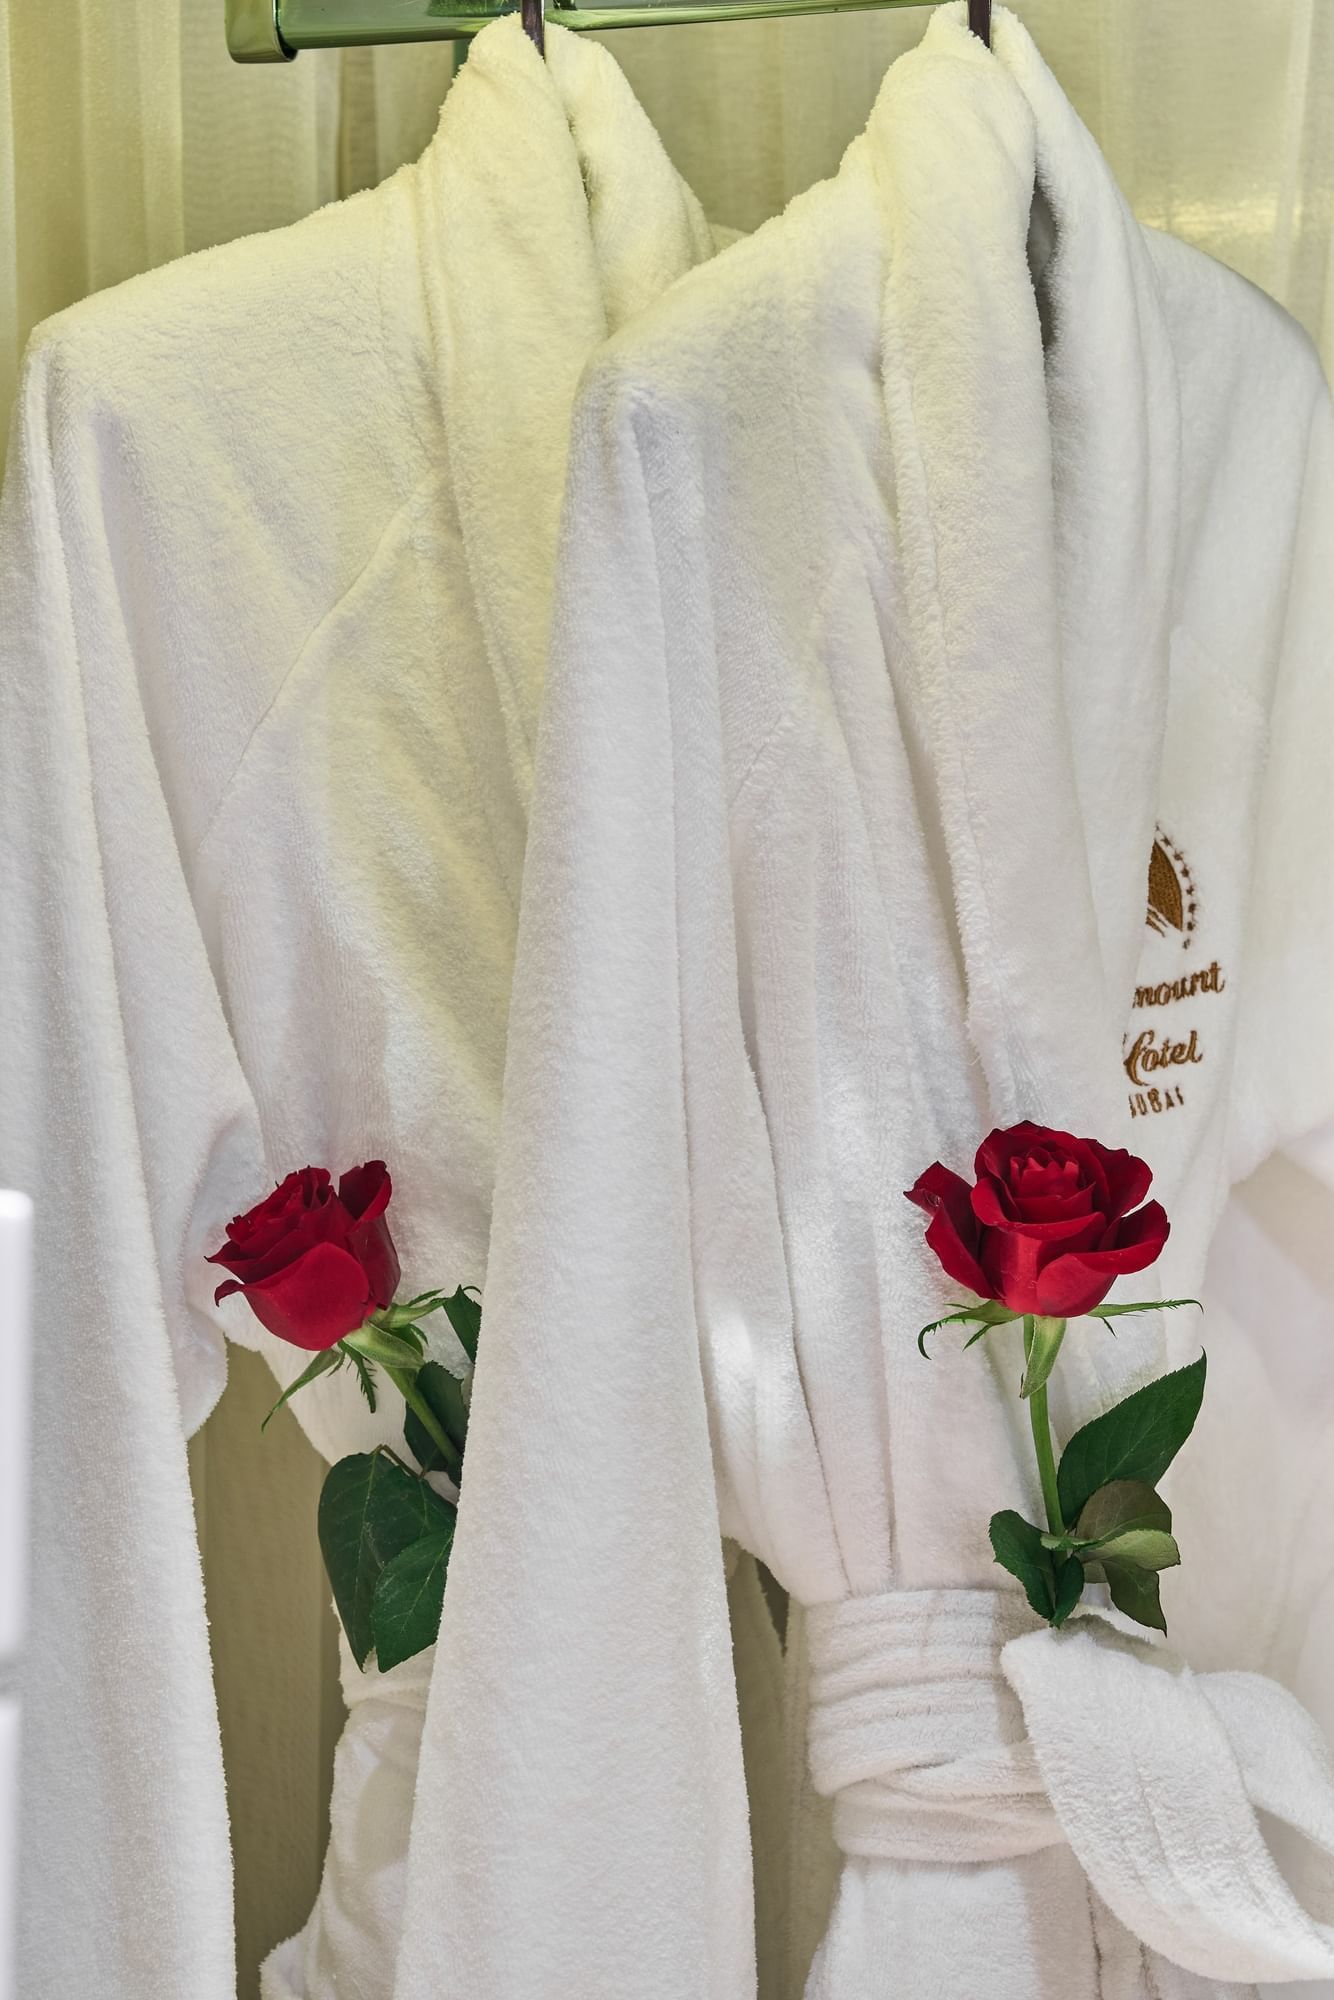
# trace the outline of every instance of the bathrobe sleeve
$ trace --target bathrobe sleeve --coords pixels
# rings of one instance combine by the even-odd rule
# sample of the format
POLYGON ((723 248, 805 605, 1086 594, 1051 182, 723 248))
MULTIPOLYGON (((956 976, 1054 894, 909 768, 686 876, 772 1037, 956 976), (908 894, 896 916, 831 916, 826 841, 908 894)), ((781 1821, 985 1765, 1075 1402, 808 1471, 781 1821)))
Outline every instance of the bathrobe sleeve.
POLYGON ((1260 797, 1255 865, 1250 898, 1245 981, 1239 1018, 1237 1132, 1239 1157, 1234 1157, 1233 1178, 1240 1178, 1278 1148, 1302 1139, 1334 1118, 1334 1036, 1330 997, 1334 990, 1334 614, 1334 410, 1322 381, 1316 397, 1284 606, 1282 636, 1268 717, 1268 742, 1260 797))
POLYGON ((67 407, 58 337, 38 338, 27 362, 0 522, 0 824, 5 929, 0 961, 0 1178, 32 1193, 36 1210, 30 1651, 26 1676, 19 1989, 27 2000, 144 2000, 150 1995, 232 2000, 229 1833, 185 1440, 217 1398, 225 1373, 220 1330, 206 1318, 206 1273, 188 1297, 186 1273, 198 1260, 191 1219, 202 1193, 215 1214, 228 1189, 203 1187, 225 1156, 238 1183, 258 1171, 253 1119, 194 918, 136 678, 132 633, 150 598, 171 588, 119 561, 99 498, 99 428, 67 407))
POLYGON ((726 877, 726 849, 715 718, 694 658, 669 657, 649 506, 630 423, 610 383, 595 377, 577 418, 551 663, 526 864, 497 1190, 463 1498, 426 1725, 395 2000, 627 2000, 739 2000, 754 1993, 753 1909, 745 1794, 705 1390, 694 1299, 682 1048, 692 1024, 693 962, 708 897, 682 893, 686 874, 726 877))

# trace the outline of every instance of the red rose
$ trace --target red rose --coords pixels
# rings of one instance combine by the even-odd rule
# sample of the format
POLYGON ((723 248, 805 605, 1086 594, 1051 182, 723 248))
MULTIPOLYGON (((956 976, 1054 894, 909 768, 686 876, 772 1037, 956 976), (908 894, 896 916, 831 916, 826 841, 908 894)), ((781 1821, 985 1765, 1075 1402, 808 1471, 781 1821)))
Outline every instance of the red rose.
POLYGON ((1170 1232, 1166 1214, 1156 1200, 1130 1213, 1146 1194, 1152 1178, 1149 1166, 1128 1152, 1105 1148, 1096 1141, 1026 1123, 991 1133, 976 1153, 974 1187, 937 1162, 921 1176, 906 1197, 933 1217, 925 1237, 947 1274, 982 1298, 996 1300, 1015 1313, 1067 1318, 1087 1313, 1103 1301, 1118 1276, 1143 1270, 1157 1259, 1170 1232))
POLYGON ((224 1266, 232 1275, 215 1293, 216 1303, 237 1292, 244 1295, 259 1321, 276 1336, 307 1350, 328 1349, 392 1301, 401 1270, 385 1216, 393 1188, 384 1162, 371 1161, 342 1175, 336 1194, 328 1171, 309 1167, 289 1175, 263 1202, 228 1225, 226 1244, 207 1260, 224 1266))

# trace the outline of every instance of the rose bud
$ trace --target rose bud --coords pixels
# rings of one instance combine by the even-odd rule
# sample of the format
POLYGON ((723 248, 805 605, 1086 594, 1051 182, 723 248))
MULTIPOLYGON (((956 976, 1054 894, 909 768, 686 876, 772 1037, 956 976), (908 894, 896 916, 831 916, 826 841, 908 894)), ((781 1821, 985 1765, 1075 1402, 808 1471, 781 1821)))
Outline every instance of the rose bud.
POLYGON ((996 1300, 1014 1313, 1065 1319, 1089 1312, 1102 1302, 1118 1277, 1146 1269, 1157 1259, 1170 1233, 1166 1213, 1156 1200, 1136 1209, 1151 1185, 1151 1171, 1141 1159, 1090 1140, 1025 1122, 990 1134, 976 1153, 974 1186, 939 1163, 930 1166, 906 1196, 932 1217, 925 1239, 948 1275, 983 1299, 996 1300))
POLYGON ((237 1293, 245 1297, 256 1317, 273 1335, 312 1352, 329 1348, 390 1304, 399 1280, 399 1263, 386 1220, 393 1185, 383 1161, 371 1161, 343 1175, 336 1193, 327 1170, 308 1167, 288 1175, 263 1202, 228 1224, 224 1246, 207 1259, 233 1274, 215 1292, 215 1303, 237 1293))

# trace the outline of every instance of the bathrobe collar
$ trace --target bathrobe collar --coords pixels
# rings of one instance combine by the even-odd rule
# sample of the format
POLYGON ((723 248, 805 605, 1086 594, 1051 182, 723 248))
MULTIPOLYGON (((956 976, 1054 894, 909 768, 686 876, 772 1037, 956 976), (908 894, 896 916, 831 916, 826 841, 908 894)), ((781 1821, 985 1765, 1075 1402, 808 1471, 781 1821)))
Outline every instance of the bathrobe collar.
POLYGON ((386 283, 406 283, 413 260, 419 265, 425 307, 419 330, 401 357, 415 421, 452 480, 478 611, 506 710, 515 770, 528 772, 544 657, 570 414, 582 368, 597 345, 714 249, 708 225, 614 61, 603 49, 551 24, 543 61, 515 18, 506 16, 481 32, 445 102, 436 136, 414 169, 405 256, 388 259, 386 283))
POLYGON ((998 1119, 1029 1116, 1114 1138, 1127 1116, 1119 1054, 1142 936, 1167 683, 1178 480, 1178 389, 1161 302, 1143 236, 1090 137, 1016 18, 997 9, 993 55, 968 30, 961 3, 937 11, 920 48, 890 70, 865 136, 887 240, 883 375, 894 462, 900 554, 924 703, 936 741, 969 994, 969 1021, 998 1119), (1055 243, 1035 294, 1028 249, 1036 187, 1051 210, 1055 243))

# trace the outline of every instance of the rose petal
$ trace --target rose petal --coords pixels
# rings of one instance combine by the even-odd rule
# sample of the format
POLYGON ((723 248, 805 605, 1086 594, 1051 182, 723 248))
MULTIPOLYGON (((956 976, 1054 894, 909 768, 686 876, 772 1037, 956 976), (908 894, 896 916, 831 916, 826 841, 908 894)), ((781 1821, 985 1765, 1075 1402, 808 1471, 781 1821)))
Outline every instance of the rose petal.
POLYGON ((273 1335, 311 1352, 326 1349, 362 1325, 373 1305, 366 1274, 357 1259, 347 1250, 334 1243, 320 1242, 286 1267, 261 1281, 240 1287, 257 1318, 273 1335))
POLYGON ((1079 1186, 1070 1194, 1062 1197, 1027 1194, 1016 1198, 1015 1205, 1018 1219, 1031 1223, 1053 1222, 1092 1216, 1095 1212, 1096 1190, 1088 1186, 1079 1186))
POLYGON ((1027 1237, 1038 1243, 1061 1247, 1077 1244, 1081 1247, 1101 1247, 1106 1234, 1107 1224, 1101 1215, 1095 1213, 1090 1215, 1076 1215, 1056 1222, 1031 1222, 1020 1219, 1007 1219, 995 1233, 1027 1237))
POLYGON ((1066 1199, 1081 1191, 1082 1185, 1078 1164, 1072 1159, 1054 1160, 1040 1153, 1032 1153, 1012 1163, 1011 1186, 1016 1198, 1026 1203, 1036 1199, 1066 1199))
POLYGON ((1037 1303, 1034 1310, 1051 1317, 1073 1318, 1090 1311, 1103 1300, 1113 1284, 1116 1274, 1103 1274, 1089 1268, 1084 1257, 1076 1253, 1058 1257, 1048 1264, 1040 1274, 1036 1288, 1037 1303))
POLYGON ((1036 1160, 1045 1165, 1073 1164, 1082 1183, 1094 1189, 1094 1207, 1105 1208, 1107 1192, 1106 1175, 1094 1143, 1062 1130, 1038 1126, 1030 1121, 1023 1121, 1012 1127, 993 1131, 979 1149, 976 1163, 978 1177, 987 1172, 1009 1183, 1012 1162, 1036 1160))
POLYGON ((1082 1182, 1091 1189, 1095 1208, 1105 1212, 1108 1199, 1108 1184, 1101 1149, 1092 1141, 1069 1135, 1062 1135, 1068 1142, 1071 1157, 1077 1165, 1082 1182))
POLYGON ((369 1223, 384 1212, 392 1195, 392 1181, 384 1161, 373 1160, 342 1174, 338 1192, 340 1200, 354 1221, 369 1223))
POLYGON ((346 1242, 352 1222, 334 1195, 330 1184, 326 1195, 321 1195, 312 1206, 298 1206, 291 1210, 267 1240, 253 1245, 227 1244, 206 1261, 219 1263, 247 1284, 256 1283, 278 1271, 319 1242, 346 1242))
POLYGON ((348 1247, 361 1263, 375 1306, 382 1309, 392 1302, 401 1275, 399 1259, 389 1229, 386 1217, 380 1212, 372 1221, 355 1224, 348 1237, 348 1247))
POLYGON ((1109 1188, 1105 1212, 1111 1221, 1123 1216, 1145 1198, 1152 1181, 1152 1171, 1145 1162, 1126 1150, 1113 1150, 1097 1146, 1109 1188))
POLYGON ((1013 1202, 1009 1189, 989 1173, 980 1178, 970 1192, 970 1205, 977 1220, 986 1227, 1007 1227, 1015 1218, 1013 1202))
POLYGON ((988 1231, 984 1237, 982 1252, 988 1284, 986 1295, 996 1298, 1013 1312, 1032 1313, 1042 1310, 1037 1303, 1038 1265, 1040 1246, 1033 1238, 1001 1231, 988 1231))
MULTIPOLYGON (((229 1245, 248 1255, 264 1254, 271 1245, 290 1229, 301 1215, 318 1201, 331 1199, 332 1181, 326 1170, 308 1167, 290 1173, 257 1205, 228 1224, 226 1233, 229 1245)), ((220 1253, 209 1261, 222 1261, 220 1253)))
POLYGON ((978 1181, 971 1194, 971 1205, 979 1221, 986 1227, 1009 1228, 1025 1224, 1057 1223, 1088 1218, 1093 1212, 1093 1191, 1085 1187, 1079 1188, 1063 1202, 1022 1197, 1003 1187, 989 1175, 978 1181))
POLYGON ((1009 1160, 1017 1153, 1027 1152, 1059 1136, 1026 1120, 1008 1128, 995 1128, 982 1142, 975 1157, 975 1179, 989 1173, 1004 1182, 1008 1179, 1009 1160))
POLYGON ((1045 1301, 1037 1309, 1045 1313, 1069 1317, 1088 1312, 1104 1299, 1118 1277, 1142 1271, 1156 1261, 1170 1234, 1170 1224, 1160 1203, 1154 1201, 1118 1225, 1115 1244, 1058 1257, 1044 1267, 1039 1278, 1039 1296, 1045 1301))
POLYGON ((930 1166, 905 1197, 932 1216, 924 1238, 947 1274, 981 1298, 994 1297, 977 1254, 981 1233, 971 1208, 969 1184, 938 1162, 930 1166))
POLYGON ((942 1203, 966 1204, 969 1193, 969 1184, 956 1173, 937 1161, 923 1172, 910 1190, 906 1191, 905 1198, 927 1213, 935 1213, 942 1203))
POLYGON ((1121 1219, 1115 1227, 1115 1243, 1103 1245, 1100 1254, 1119 1256, 1133 1254, 1142 1261, 1122 1264, 1119 1268, 1127 1271, 1143 1269, 1156 1260, 1169 1238, 1171 1225, 1161 1204, 1157 1200, 1150 1202, 1133 1214, 1121 1219))

